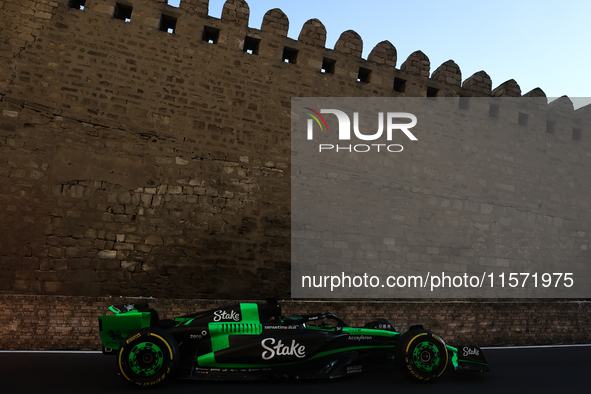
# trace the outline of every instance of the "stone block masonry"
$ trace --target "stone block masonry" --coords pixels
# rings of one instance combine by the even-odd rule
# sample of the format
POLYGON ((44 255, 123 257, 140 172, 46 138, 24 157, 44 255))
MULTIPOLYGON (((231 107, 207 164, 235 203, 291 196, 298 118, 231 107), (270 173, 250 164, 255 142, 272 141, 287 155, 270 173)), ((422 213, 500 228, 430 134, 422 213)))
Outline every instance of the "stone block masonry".
MULTIPOLYGON (((476 344, 482 346, 588 343, 591 339, 588 328, 591 323, 590 302, 531 301, 441 302, 426 302, 332 301, 281 301, 283 315, 329 312, 335 313, 351 326, 357 327, 380 318, 388 319, 399 332, 405 332, 411 325, 420 324, 437 333, 450 345, 476 344)), ((101 345, 98 333, 98 315, 110 314, 108 306, 114 304, 147 302, 158 311, 160 318, 170 318, 230 305, 237 301, 216 300, 154 299, 91 297, 24 296, 0 295, 0 306, 3 312, 0 316, 0 349, 7 350, 30 349, 100 350, 101 345)), ((265 302, 243 300, 242 302, 265 302)))
MULTIPOLYGON (((308 20, 296 41, 287 37, 288 17, 277 9, 267 12, 260 30, 248 28, 249 8, 243 0, 228 0, 220 19, 207 16, 208 0, 182 0, 178 9, 161 0, 77 0, 6 0, 0 4, 0 293, 83 297, 132 296, 198 299, 288 297, 290 293, 290 97, 336 96, 341 97, 488 97, 545 96, 539 88, 524 95, 515 81, 508 81, 493 89, 491 78, 483 71, 463 80, 459 66, 450 60, 432 72, 428 57, 419 50, 400 63, 395 48, 390 42, 378 43, 366 60, 361 57, 363 41, 354 31, 344 32, 333 49, 325 48, 326 30, 319 20, 308 20)), ((590 262, 589 184, 577 176, 587 167, 590 156, 590 108, 575 110, 567 97, 542 107, 543 117, 523 126, 523 137, 545 142, 545 150, 562 154, 525 154, 529 168, 554 168, 575 179, 567 196, 549 189, 538 195, 531 184, 504 183, 494 186, 498 195, 527 196, 526 205, 539 213, 535 218, 555 236, 558 248, 582 264, 590 262), (545 206, 568 205, 568 215, 548 215, 545 206)), ((474 207, 464 193, 483 186, 470 180, 491 179, 496 171, 520 173, 519 158, 504 157, 500 150, 479 168, 465 169, 475 176, 456 173, 456 188, 446 192, 455 198, 434 197, 433 203, 451 212, 446 224, 450 231, 470 231, 474 207)), ((408 251, 409 261, 435 250, 441 260, 506 258, 500 255, 481 253, 483 244, 467 248, 434 242, 408 251)), ((478 206, 483 215, 491 210, 505 230, 521 212, 488 202, 478 206)), ((439 166, 436 157, 425 156, 411 166, 422 183, 430 181, 429 170, 439 166)), ((489 146, 503 146, 496 135, 457 136, 469 147, 471 139, 494 141, 489 146)), ((401 204, 411 203, 414 193, 401 194, 401 204)), ((535 243, 535 239, 515 239, 514 242, 535 243)))

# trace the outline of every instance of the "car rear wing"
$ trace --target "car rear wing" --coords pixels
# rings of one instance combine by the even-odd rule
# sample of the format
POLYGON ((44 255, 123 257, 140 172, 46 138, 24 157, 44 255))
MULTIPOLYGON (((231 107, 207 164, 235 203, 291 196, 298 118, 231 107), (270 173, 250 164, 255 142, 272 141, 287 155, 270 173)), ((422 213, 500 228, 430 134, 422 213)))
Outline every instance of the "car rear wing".
POLYGON ((100 338, 103 345, 103 354, 113 354, 119 349, 121 342, 133 332, 142 328, 158 325, 158 316, 157 311, 145 304, 126 304, 122 305, 114 305, 109 307, 109 310, 115 314, 109 315, 98 316, 100 338))

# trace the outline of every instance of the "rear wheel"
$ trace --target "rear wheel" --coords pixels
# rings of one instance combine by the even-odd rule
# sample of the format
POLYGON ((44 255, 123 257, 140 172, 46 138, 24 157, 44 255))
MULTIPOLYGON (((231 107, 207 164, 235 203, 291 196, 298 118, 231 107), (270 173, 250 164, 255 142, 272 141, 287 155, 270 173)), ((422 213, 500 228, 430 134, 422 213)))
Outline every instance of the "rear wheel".
POLYGON ((122 341, 117 360, 119 369, 123 377, 132 384, 145 387, 153 386, 162 382, 168 379, 173 375, 177 365, 179 356, 179 352, 177 344, 173 336, 164 330, 159 328, 144 328, 133 333, 126 340, 122 341))
POLYGON ((441 338, 432 332, 422 329, 416 329, 409 331, 401 336, 396 346, 395 357, 395 362, 402 373, 414 379, 421 381, 428 381, 433 380, 441 376, 447 367, 448 359, 447 347, 441 338))

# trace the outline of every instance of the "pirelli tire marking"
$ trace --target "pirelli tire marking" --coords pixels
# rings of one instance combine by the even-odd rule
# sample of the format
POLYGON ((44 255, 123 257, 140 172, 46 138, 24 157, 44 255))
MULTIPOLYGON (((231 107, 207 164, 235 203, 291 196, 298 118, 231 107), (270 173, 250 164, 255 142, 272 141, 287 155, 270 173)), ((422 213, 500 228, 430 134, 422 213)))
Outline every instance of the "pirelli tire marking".
POLYGON ((440 377, 446 369, 449 359, 446 346, 442 339, 435 334, 425 330, 411 330, 405 334, 406 338, 400 338, 402 339, 399 343, 402 347, 398 353, 399 360, 398 365, 402 372, 411 377, 420 381, 428 381, 440 377))
POLYGON ((124 378, 131 383, 142 387, 152 386, 160 383, 169 378, 173 373, 177 363, 178 355, 178 348, 174 339, 171 335, 164 330, 157 328, 144 328, 127 339, 120 349, 118 357, 118 366, 124 378))

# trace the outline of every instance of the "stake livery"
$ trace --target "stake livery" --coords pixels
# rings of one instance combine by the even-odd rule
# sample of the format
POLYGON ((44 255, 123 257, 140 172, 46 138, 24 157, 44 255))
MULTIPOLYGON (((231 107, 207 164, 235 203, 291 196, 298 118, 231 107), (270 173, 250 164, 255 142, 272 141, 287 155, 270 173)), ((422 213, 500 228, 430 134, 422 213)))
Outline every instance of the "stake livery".
POLYGON ((331 378, 360 373, 391 361, 408 377, 421 381, 428 381, 438 378, 449 367, 459 371, 488 371, 488 364, 481 349, 471 346, 454 347, 446 345, 439 336, 419 325, 412 326, 406 333, 399 333, 389 321, 382 319, 368 323, 362 328, 351 328, 337 316, 331 313, 292 316, 288 318, 281 317, 281 309, 277 302, 271 301, 266 304, 246 303, 175 318, 174 320, 160 320, 157 312, 146 304, 110 306, 113 315, 99 316, 99 328, 104 354, 116 355, 119 372, 130 383, 145 387, 156 385, 175 376, 186 379, 204 380, 276 378, 331 378))

